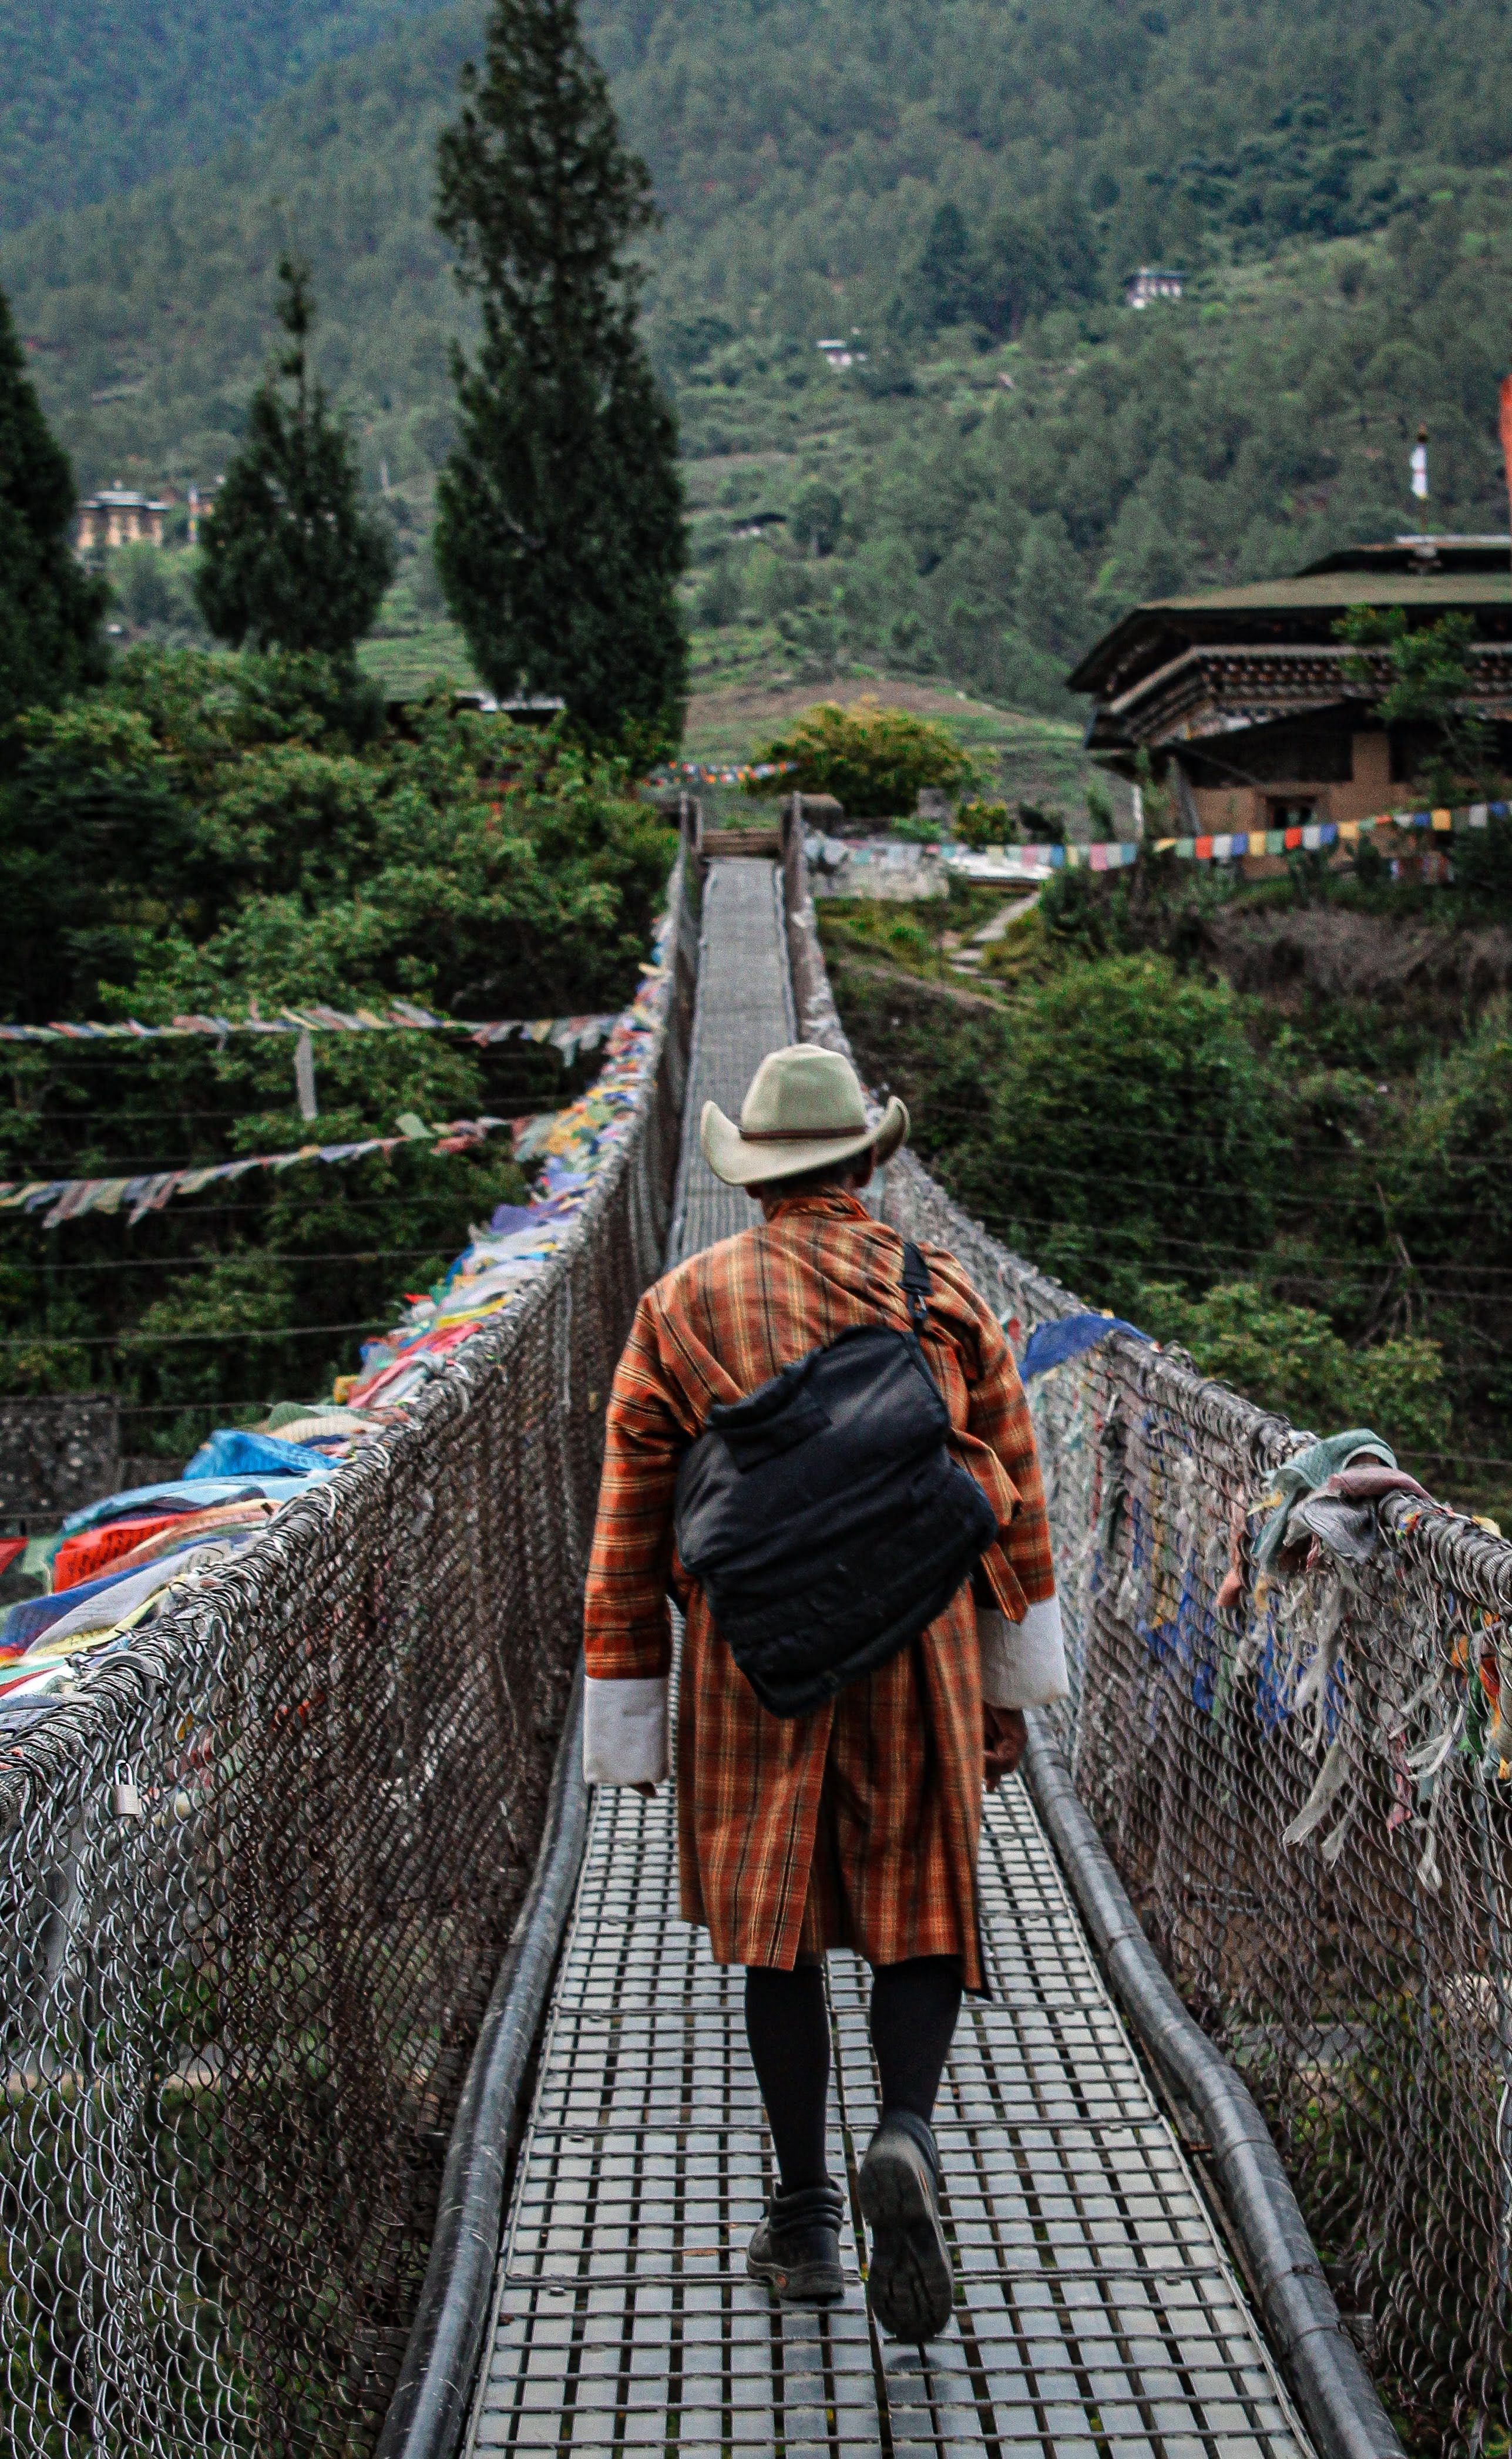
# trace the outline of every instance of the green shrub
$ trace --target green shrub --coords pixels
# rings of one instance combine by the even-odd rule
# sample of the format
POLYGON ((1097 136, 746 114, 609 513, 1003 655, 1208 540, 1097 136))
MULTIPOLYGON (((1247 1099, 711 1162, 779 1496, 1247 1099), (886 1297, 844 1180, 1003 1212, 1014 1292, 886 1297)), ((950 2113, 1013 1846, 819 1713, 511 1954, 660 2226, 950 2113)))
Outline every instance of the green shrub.
POLYGON ((1284 1149, 1263 1066, 1244 1032, 1238 1001, 1228 988, 1184 977, 1163 957, 1110 956, 1075 966, 1019 995, 1002 1037, 1001 1058, 949 1124, 963 1140, 951 1172, 958 1192, 1010 1243, 1082 1289, 1123 1300, 1159 1259, 1213 1263, 1267 1245, 1284 1149))
MULTIPOLYGON (((138 651, 122 660, 106 689, 23 720, 19 765, 0 784, 0 885, 11 921, 2 1013, 21 1020, 128 1013, 154 1023, 186 1012, 238 1017, 309 1001, 385 1008, 396 995, 464 1015, 492 1017, 611 1010, 634 992, 675 842, 619 765, 497 719, 452 714, 447 690, 411 713, 403 735, 385 729, 382 704, 346 666, 315 657, 214 658, 138 651)), ((0 1221, 0 1341, 12 1392, 108 1387, 142 1417, 135 1447, 181 1456, 200 1440, 208 1413, 258 1415, 271 1398, 325 1390, 355 1362, 356 1328, 391 1324, 405 1292, 428 1288, 495 1205, 526 1194, 507 1136, 441 1156, 423 1142, 342 1166, 257 1174, 128 1225, 94 1213, 51 1231, 16 1213, 0 1221)), ((107 1176, 183 1158, 209 1163, 390 1133, 407 1110, 430 1123, 554 1106, 582 1084, 549 1048, 478 1049, 459 1035, 328 1033, 316 1044, 317 1127, 299 1109, 287 1040, 13 1047, 0 1107, 0 1179, 107 1176)))
POLYGON ((1263 1407, 1284 1413, 1297 1424, 1325 1432, 1366 1423, 1405 1452, 1429 1453, 1448 1438, 1450 1406, 1438 1346, 1429 1339, 1406 1335, 1359 1349, 1350 1347, 1324 1314, 1309 1307, 1280 1301, 1254 1281, 1223 1281, 1197 1298, 1173 1283, 1146 1282, 1136 1301, 1141 1328, 1187 1348, 1200 1370, 1224 1381, 1263 1407))
MULTIPOLYGON (((803 792, 834 794, 850 818, 884 818, 912 811, 922 787, 956 791, 970 780, 972 764, 943 725, 865 699, 846 708, 831 703, 811 707, 785 735, 752 753, 754 763, 783 762, 789 765, 788 785, 803 792)), ((765 781, 752 781, 752 790, 767 791, 765 781)))
POLYGON ((1493 815, 1484 830, 1473 830, 1455 839, 1453 860, 1455 881, 1476 907, 1488 914, 1512 912, 1512 820, 1493 815))
POLYGON ((1418 1098, 1404 1117, 1394 1149, 1382 1158, 1383 1185, 1396 1224, 1419 1264, 1458 1263, 1472 1268, 1512 1256, 1512 1012, 1498 1001, 1457 1047, 1420 1071, 1418 1098))
POLYGON ((969 847, 978 850, 1020 842, 1022 832, 1018 819, 1009 812, 1005 805, 974 800, 962 803, 956 817, 955 833, 957 839, 969 847))
POLYGON ((1042 926, 1053 939, 1080 947, 1083 952, 1101 956, 1108 953, 1113 941, 1113 914, 1102 882, 1087 871, 1064 868, 1055 872, 1040 893, 1039 909, 1042 926))

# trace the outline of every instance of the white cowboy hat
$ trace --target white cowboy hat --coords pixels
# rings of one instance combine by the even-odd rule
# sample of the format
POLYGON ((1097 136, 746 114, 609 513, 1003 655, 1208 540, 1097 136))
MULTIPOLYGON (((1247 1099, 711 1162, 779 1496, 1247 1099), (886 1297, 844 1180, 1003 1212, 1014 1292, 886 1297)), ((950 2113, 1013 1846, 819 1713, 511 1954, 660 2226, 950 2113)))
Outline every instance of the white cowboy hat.
POLYGON ((876 1124, 868 1124, 862 1087, 853 1068, 843 1056, 809 1043, 773 1051, 763 1061, 746 1095, 738 1126, 711 1101, 704 1103, 700 1128, 701 1148, 714 1174, 726 1184, 746 1187, 766 1184, 840 1164, 872 1149, 879 1166, 898 1150, 909 1131, 909 1116, 903 1102, 893 1097, 876 1124))

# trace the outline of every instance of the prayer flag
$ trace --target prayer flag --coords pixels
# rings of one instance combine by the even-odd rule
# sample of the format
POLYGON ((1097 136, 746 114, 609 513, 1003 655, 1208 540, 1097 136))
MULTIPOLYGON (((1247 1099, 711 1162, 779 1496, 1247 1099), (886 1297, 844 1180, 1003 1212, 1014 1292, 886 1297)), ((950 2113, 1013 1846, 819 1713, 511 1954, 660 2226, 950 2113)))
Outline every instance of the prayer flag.
POLYGON ((1427 430, 1420 427, 1418 439, 1410 456, 1411 487, 1413 496, 1425 502, 1429 494, 1427 452, 1427 430))

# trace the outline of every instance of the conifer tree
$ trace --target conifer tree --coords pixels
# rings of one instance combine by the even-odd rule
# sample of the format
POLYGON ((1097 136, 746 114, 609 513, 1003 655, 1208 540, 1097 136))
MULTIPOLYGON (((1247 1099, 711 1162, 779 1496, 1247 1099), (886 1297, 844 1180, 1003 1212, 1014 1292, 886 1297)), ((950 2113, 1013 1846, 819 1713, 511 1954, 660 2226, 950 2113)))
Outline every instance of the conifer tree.
POLYGON ((687 649, 674 586, 686 559, 673 415, 655 380, 636 330, 640 275, 626 246, 656 219, 645 166, 621 145, 605 78, 582 38, 576 0, 494 0, 484 73, 466 68, 461 116, 441 138, 438 223, 457 249, 459 280, 479 293, 484 335, 475 367, 456 354, 460 435, 439 484, 434 560, 479 672, 495 691, 560 696, 575 721, 598 736, 625 735, 645 754, 673 746, 682 733, 687 649))
POLYGON ((30 379, 5 295, 0 291, 0 731, 26 706, 52 701, 103 674, 106 658, 100 621, 109 594, 105 582, 85 574, 72 553, 68 533, 76 498, 69 458, 51 433, 30 379))
POLYGON ((203 558, 195 585, 201 610, 211 630, 233 646, 312 651, 346 659, 371 622, 395 567, 392 547, 383 528, 364 507, 360 473, 347 428, 330 410, 323 386, 309 378, 307 345, 315 315, 307 266, 285 256, 279 265, 279 316, 290 345, 251 398, 244 440, 229 466, 203 533, 203 558))

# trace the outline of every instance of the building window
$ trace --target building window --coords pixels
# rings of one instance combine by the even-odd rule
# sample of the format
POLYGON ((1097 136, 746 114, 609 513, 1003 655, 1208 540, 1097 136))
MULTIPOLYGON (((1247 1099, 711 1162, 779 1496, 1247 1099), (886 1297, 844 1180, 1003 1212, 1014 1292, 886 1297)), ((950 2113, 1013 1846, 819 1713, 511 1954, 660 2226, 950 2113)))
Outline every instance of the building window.
POLYGON ((1271 801, 1269 806, 1269 825, 1271 830, 1288 829, 1312 825, 1318 818, 1315 801, 1308 799, 1287 798, 1271 801))

